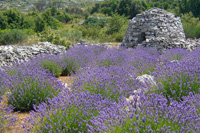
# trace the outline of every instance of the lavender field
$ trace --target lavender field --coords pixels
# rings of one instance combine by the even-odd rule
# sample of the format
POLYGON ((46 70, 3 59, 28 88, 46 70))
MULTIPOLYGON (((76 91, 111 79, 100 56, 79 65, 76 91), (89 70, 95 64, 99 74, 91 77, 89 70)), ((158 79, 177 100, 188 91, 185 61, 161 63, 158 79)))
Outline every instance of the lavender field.
POLYGON ((92 133, 96 132, 115 133, 130 133, 159 132, 165 133, 172 132, 200 132, 200 71, 200 46, 191 52, 181 48, 171 49, 160 55, 154 48, 147 48, 127 49, 122 47, 118 48, 109 48, 103 45, 93 45, 85 46, 77 45, 70 48, 66 53, 62 53, 58 55, 42 55, 21 64, 14 64, 10 67, 3 67, 0 73, 0 98, 7 97, 7 106, 0 107, 0 132, 6 132, 7 128, 12 126, 16 118, 9 113, 16 111, 26 112, 30 110, 31 114, 28 123, 23 123, 24 130, 19 132, 48 133, 56 133, 63 132, 75 133, 84 132, 92 133), (56 79, 61 75, 73 77, 72 85, 67 85, 56 79))

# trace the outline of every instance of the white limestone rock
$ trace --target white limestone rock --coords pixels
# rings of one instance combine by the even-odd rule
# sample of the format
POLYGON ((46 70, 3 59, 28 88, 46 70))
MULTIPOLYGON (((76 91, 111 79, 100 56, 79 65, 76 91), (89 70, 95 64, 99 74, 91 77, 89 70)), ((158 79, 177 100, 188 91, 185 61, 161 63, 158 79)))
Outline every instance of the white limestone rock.
POLYGON ((143 83, 142 84, 142 88, 138 89, 141 93, 142 89, 145 93, 150 91, 151 88, 157 85, 155 81, 153 76, 147 74, 143 74, 145 75, 139 76, 136 78, 139 82, 143 83))
POLYGON ((16 46, 12 45, 8 46, 0 46, 0 67, 5 66, 12 65, 12 63, 28 61, 31 57, 37 56, 39 54, 56 54, 61 53, 66 51, 66 48, 63 46, 56 45, 52 44, 49 42, 39 42, 36 44, 31 45, 33 46, 16 46))

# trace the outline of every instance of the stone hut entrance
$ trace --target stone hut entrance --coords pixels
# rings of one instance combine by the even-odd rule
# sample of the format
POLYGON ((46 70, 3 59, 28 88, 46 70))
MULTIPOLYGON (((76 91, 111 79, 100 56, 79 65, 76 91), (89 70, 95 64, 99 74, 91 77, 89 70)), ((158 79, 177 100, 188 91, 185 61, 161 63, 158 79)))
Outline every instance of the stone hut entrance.
POLYGON ((158 8, 152 8, 140 14, 137 14, 133 19, 129 21, 128 27, 125 35, 123 39, 122 46, 131 47, 131 48, 135 48, 139 46, 148 46, 158 48, 158 47, 163 49, 164 50, 175 47, 180 47, 182 41, 186 40, 185 35, 181 21, 180 17, 175 17, 174 13, 166 12, 165 10, 158 8))
POLYGON ((140 44, 144 41, 146 41, 146 36, 145 32, 142 32, 138 38, 138 43, 140 44))

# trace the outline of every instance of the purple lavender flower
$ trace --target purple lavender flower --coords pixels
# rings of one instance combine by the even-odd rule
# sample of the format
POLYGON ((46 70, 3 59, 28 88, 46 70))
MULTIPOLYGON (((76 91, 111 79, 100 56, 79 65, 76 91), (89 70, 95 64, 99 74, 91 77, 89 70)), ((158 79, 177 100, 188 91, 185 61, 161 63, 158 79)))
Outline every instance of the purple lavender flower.
POLYGON ((8 81, 6 85, 6 86, 11 92, 8 99, 8 104, 13 106, 15 110, 25 111, 34 109, 33 108, 34 103, 35 104, 37 105, 42 102, 47 101, 47 98, 52 98, 57 95, 58 95, 59 91, 64 87, 60 81, 59 81, 50 74, 43 69, 39 68, 29 67, 28 68, 26 64, 22 65, 19 65, 21 66, 14 70, 11 70, 15 72, 11 75, 9 83, 8 81))

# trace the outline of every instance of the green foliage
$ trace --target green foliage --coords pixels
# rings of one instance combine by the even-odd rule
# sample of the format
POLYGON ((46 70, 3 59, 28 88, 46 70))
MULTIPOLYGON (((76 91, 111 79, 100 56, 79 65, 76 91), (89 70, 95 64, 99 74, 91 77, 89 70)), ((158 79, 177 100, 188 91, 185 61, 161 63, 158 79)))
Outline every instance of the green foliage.
POLYGON ((65 30, 60 33, 62 37, 64 37, 68 40, 73 42, 74 43, 79 42, 82 38, 82 32, 78 30, 74 29, 74 30, 69 31, 71 30, 65 30))
POLYGON ((195 38, 193 37, 199 38, 200 36, 200 23, 199 18, 195 18, 191 12, 189 13, 187 13, 181 16, 181 18, 183 23, 184 31, 186 35, 187 38, 195 38))
POLYGON ((58 9, 54 7, 50 9, 51 13, 51 17, 52 16, 61 22, 66 23, 70 21, 71 19, 72 21, 72 17, 68 14, 62 10, 58 10, 58 9))
MULTIPOLYGON (((95 81, 95 78, 94 81, 88 84, 85 84, 83 85, 84 91, 86 90, 92 93, 96 94, 100 94, 102 96, 117 102, 118 101, 120 96, 120 92, 117 92, 113 93, 112 88, 108 88, 107 86, 99 87, 99 84, 105 84, 103 83, 98 83, 98 81, 95 81)), ((113 81, 113 85, 115 84, 114 82, 116 81, 113 81)))
POLYGON ((24 16, 18 9, 14 8, 12 9, 4 10, 1 15, 3 16, 1 17, 0 18, 0 23, 4 25, 1 26, 2 29, 10 28, 8 29, 20 29, 22 27, 24 19, 24 16))
MULTIPOLYGON (((67 46, 71 43, 77 43, 82 39, 90 41, 101 42, 121 42, 125 33, 127 26, 127 18, 132 18, 143 11, 149 9, 153 7, 158 7, 174 13, 179 16, 182 15, 182 20, 185 33, 188 38, 200 38, 200 25, 198 17, 200 13, 198 8, 200 4, 200 1, 194 0, 179 0, 181 1, 173 0, 109 0, 105 0, 102 2, 94 2, 90 6, 86 6, 87 1, 85 3, 78 1, 82 4, 76 6, 64 8, 61 1, 52 1, 36 0, 34 6, 41 12, 35 11, 31 12, 23 13, 18 9, 15 8, 11 9, 5 9, 0 12, 0 30, 11 29, 25 29, 32 30, 37 33, 43 32, 49 28, 58 30, 64 28, 64 24, 71 23, 75 26, 70 29, 64 29, 59 33, 63 38, 58 35, 54 36, 54 43, 67 46), (83 25, 76 26, 76 24, 80 19, 85 21, 83 25), (104 16, 97 16, 101 13, 104 16), (65 39, 69 41, 70 42, 66 42, 65 39), (109 15, 111 17, 106 17, 109 15)), ((28 31, 28 35, 33 35, 34 33, 28 31)), ((47 39, 41 39, 46 40, 52 39, 45 37, 47 39)))
POLYGON ((31 16, 28 16, 24 17, 24 19, 22 27, 24 29, 34 29, 36 25, 35 24, 35 17, 31 16))
POLYGON ((142 11, 145 11, 143 10, 147 9, 147 3, 146 5, 145 1, 135 0, 105 0, 105 1, 101 3, 97 3, 92 9, 91 13, 100 12, 106 14, 110 16, 114 13, 118 13, 120 15, 125 15, 125 16, 130 18, 134 17, 134 16, 142 11))
POLYGON ((192 13, 194 16, 195 17, 200 17, 200 9, 199 11, 200 1, 198 0, 181 0, 179 5, 180 11, 180 13, 184 13, 183 14, 187 13, 192 12, 192 13))
MULTIPOLYGON (((65 12, 69 14, 76 15, 78 15, 78 17, 83 18, 83 16, 86 20, 87 18, 88 17, 90 13, 89 13, 88 9, 86 10, 82 8, 78 7, 74 7, 76 6, 72 7, 69 7, 65 8, 65 12)), ((84 3, 86 3, 85 1, 84 3)))
POLYGON ((103 15, 102 19, 101 17, 90 17, 85 21, 83 25, 79 26, 78 30, 79 29, 82 33, 84 39, 85 38, 89 40, 94 40, 100 42, 105 42, 122 41, 124 35, 127 27, 128 20, 126 17, 118 15, 119 14, 113 14, 113 17, 107 18, 106 19, 103 15))
POLYGON ((88 17, 84 23, 84 25, 89 25, 87 24, 94 25, 99 25, 100 27, 104 27, 106 24, 108 20, 108 18, 101 17, 103 18, 95 17, 89 17, 89 19, 88 17))
POLYGON ((123 36, 124 38, 125 32, 127 30, 121 30, 121 31, 113 34, 114 41, 118 42, 122 42, 123 40, 123 36))
POLYGON ((117 14, 113 14, 112 18, 110 18, 108 23, 109 27, 108 26, 107 34, 112 34, 120 31, 122 26, 126 24, 127 20, 127 18, 123 16, 121 16, 117 14))
POLYGON ((63 59, 63 63, 65 64, 65 67, 63 71, 62 72, 63 77, 64 76, 68 76, 74 73, 75 73, 75 71, 79 69, 80 66, 78 66, 75 60, 74 58, 73 60, 73 57, 68 56, 63 59))
POLYGON ((184 96, 188 96, 189 94, 189 92, 199 93, 199 87, 200 89, 199 80, 195 75, 187 75, 183 73, 180 74, 175 74, 171 76, 168 76, 163 79, 161 79, 160 83, 161 83, 159 87, 161 88, 161 90, 158 90, 158 93, 162 93, 164 95, 167 99, 172 98, 175 100, 179 101, 183 100, 182 97, 184 96), (162 90, 162 92, 160 91, 162 90))
POLYGON ((41 33, 40 37, 40 41, 47 41, 57 45, 61 45, 66 47, 67 50, 71 44, 68 42, 63 38, 61 38, 61 36, 55 31, 54 31, 50 28, 47 29, 41 33))
POLYGON ((47 26, 49 26, 53 29, 57 29, 62 27, 62 23, 58 21, 58 20, 53 17, 50 9, 47 9, 46 11, 42 13, 42 17, 45 22, 47 26))
POLYGON ((59 77, 62 73, 62 69, 60 65, 54 60, 49 60, 51 59, 47 60, 43 59, 40 61, 41 67, 44 67, 42 68, 46 69, 50 71, 51 74, 52 72, 52 75, 56 76, 54 77, 59 77))
POLYGON ((53 97, 58 95, 59 91, 58 89, 55 89, 56 81, 55 82, 47 78, 46 79, 39 77, 41 76, 35 77, 35 76, 19 74, 18 72, 18 78, 20 78, 15 80, 17 80, 21 79, 21 81, 19 82, 12 81, 12 86, 10 86, 11 92, 11 94, 8 99, 8 105, 11 105, 16 110, 24 111, 28 111, 33 110, 33 105, 37 105, 36 106, 43 102, 47 102, 47 98, 53 98, 53 97))
POLYGON ((90 24, 86 25, 83 25, 79 27, 80 32, 81 31, 84 38, 88 38, 92 40, 94 40, 98 38, 99 37, 99 33, 101 29, 101 28, 98 24, 92 25, 88 25, 90 24))
POLYGON ((125 120, 124 120, 119 124, 116 125, 112 127, 111 126, 108 132, 119 133, 123 132, 132 133, 141 133, 148 132, 149 130, 148 126, 149 128, 150 126, 153 131, 163 132, 161 131, 165 128, 162 127, 168 128, 166 127, 170 127, 171 131, 170 129, 171 132, 176 131, 180 131, 181 129, 181 125, 180 127, 179 123, 174 120, 169 119, 165 117, 161 114, 156 114, 159 116, 149 116, 144 114, 136 115, 132 117, 134 118, 129 118, 125 120))
POLYGON ((0 11, 0 29, 32 29, 36 32, 40 32, 44 31, 49 25, 52 29, 58 29, 64 26, 63 25, 62 23, 66 23, 70 21, 72 19, 70 15, 66 13, 62 10, 59 10, 54 7, 46 10, 46 11, 41 14, 38 12, 33 12, 25 14, 23 14, 17 9, 12 9, 0 11))
POLYGON ((35 20, 35 24, 34 31, 37 32, 41 32, 45 30, 47 26, 47 24, 46 24, 44 19, 40 16, 37 16, 35 20))
POLYGON ((0 29, 6 29, 8 25, 6 15, 5 17, 1 11, 0 14, 0 29))
MULTIPOLYGON (((114 94, 112 88, 107 87, 109 86, 104 85, 103 87, 99 87, 99 84, 106 84, 104 83, 98 83, 98 81, 95 81, 95 78, 94 81, 88 84, 84 84, 83 86, 84 90, 86 90, 92 93, 96 94, 100 94, 102 96, 112 100, 116 102, 118 102, 120 96, 120 92, 116 92, 114 94)), ((114 86, 115 82, 114 80, 112 84, 112 86, 117 88, 118 87, 114 86)), ((108 65, 110 65, 109 63, 108 65)))
POLYGON ((27 39, 27 35, 26 32, 22 31, 24 30, 15 29, 11 29, 13 30, 8 30, 4 32, 0 33, 0 45, 5 45, 10 44, 19 43, 26 40, 27 39))

